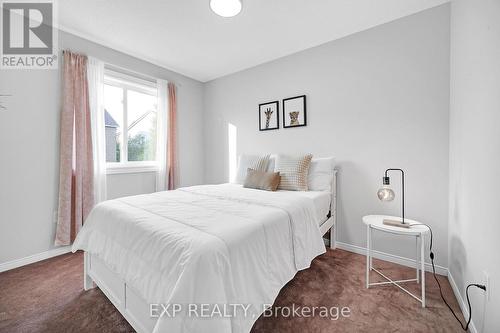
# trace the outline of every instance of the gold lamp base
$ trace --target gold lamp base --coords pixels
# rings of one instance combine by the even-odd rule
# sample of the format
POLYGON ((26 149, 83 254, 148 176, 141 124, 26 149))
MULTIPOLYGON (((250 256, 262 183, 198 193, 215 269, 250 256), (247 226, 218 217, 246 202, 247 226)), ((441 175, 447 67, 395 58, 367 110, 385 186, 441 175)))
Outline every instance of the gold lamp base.
POLYGON ((383 220, 383 224, 393 226, 405 228, 410 228, 410 223, 402 223, 402 221, 393 220, 385 219, 383 220))

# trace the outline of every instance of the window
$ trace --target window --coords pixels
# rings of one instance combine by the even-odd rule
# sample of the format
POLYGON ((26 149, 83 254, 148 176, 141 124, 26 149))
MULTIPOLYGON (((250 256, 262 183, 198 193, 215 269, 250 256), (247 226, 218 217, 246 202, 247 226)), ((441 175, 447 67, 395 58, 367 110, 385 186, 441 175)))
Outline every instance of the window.
POLYGON ((104 79, 104 103, 106 146, 106 160, 108 169, 119 169, 145 167, 153 168, 156 164, 157 124, 157 90, 156 83, 106 69, 104 79))

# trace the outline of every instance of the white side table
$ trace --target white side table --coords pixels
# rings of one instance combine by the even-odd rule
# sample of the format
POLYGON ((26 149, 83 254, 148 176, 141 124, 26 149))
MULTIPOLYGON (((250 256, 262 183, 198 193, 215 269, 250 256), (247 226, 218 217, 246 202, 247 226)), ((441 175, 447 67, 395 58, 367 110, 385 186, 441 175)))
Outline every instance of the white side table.
POLYGON ((425 225, 421 225, 421 223, 410 219, 406 219, 404 220, 412 225, 410 228, 404 228, 382 224, 384 219, 397 220, 401 221, 401 217, 397 217, 381 215, 369 215, 362 218, 367 227, 367 253, 366 276, 366 288, 372 286, 392 284, 396 286, 420 302, 424 308, 425 306, 425 267, 424 265, 425 235, 429 233, 429 229, 425 225), (372 230, 377 230, 394 234, 401 235, 411 236, 415 237, 416 251, 416 279, 397 280, 393 280, 375 268, 373 267, 371 251, 372 253, 372 230), (420 264, 421 282, 421 298, 411 293, 401 285, 402 283, 413 282, 419 283, 419 266, 420 264), (371 269, 384 278, 387 282, 382 282, 370 283, 369 277, 371 269))

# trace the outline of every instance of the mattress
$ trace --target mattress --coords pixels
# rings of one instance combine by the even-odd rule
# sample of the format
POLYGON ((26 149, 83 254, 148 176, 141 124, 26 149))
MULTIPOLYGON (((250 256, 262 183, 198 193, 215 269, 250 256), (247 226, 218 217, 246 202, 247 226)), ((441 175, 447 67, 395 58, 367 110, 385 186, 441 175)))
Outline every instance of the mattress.
MULTIPOLYGON (((301 196, 307 198, 312 199, 316 213, 317 217, 318 217, 317 224, 321 225, 325 222, 330 211, 331 197, 331 193, 328 191, 286 191, 280 190, 279 192, 287 192, 296 196, 301 196)), ((242 188, 242 185, 236 184, 227 183, 226 186, 230 186, 238 187, 242 188)), ((254 191, 260 191, 259 189, 254 191)))
MULTIPOLYGON (((321 225, 325 222, 330 211, 331 197, 331 193, 328 191, 283 191, 281 190, 277 192, 287 192, 296 196, 301 196, 307 198, 312 199, 316 213, 317 217, 318 217, 317 224, 321 225)), ((233 184, 227 183, 226 186, 231 186, 238 187, 242 188, 244 186, 237 184, 233 184)))
POLYGON ((317 214, 318 220, 317 222, 319 226, 324 223, 330 210, 331 197, 331 193, 327 191, 297 191, 296 193, 297 195, 312 199, 314 204, 315 210, 317 214))

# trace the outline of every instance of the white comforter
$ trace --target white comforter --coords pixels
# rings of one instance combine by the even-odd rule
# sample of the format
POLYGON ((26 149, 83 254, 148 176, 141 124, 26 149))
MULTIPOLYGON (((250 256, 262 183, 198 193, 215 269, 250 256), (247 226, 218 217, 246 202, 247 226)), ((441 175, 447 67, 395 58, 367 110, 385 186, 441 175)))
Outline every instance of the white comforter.
POLYGON ((218 316, 208 319, 190 315, 185 310, 173 318, 164 316, 157 321, 155 332, 249 332, 253 324, 263 312, 265 304, 272 304, 281 288, 300 270, 309 267, 311 260, 325 251, 312 200, 297 195, 292 192, 269 192, 242 188, 238 185, 224 184, 188 187, 177 190, 123 198, 104 202, 94 208, 74 243, 73 250, 85 250, 101 258, 150 303, 175 304, 201 304, 224 305, 243 304, 250 307, 246 314, 240 310, 236 316, 218 316))

